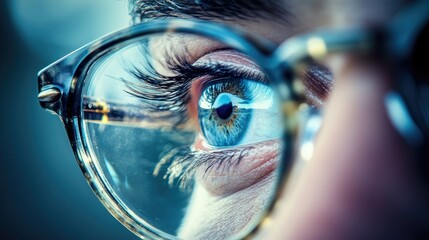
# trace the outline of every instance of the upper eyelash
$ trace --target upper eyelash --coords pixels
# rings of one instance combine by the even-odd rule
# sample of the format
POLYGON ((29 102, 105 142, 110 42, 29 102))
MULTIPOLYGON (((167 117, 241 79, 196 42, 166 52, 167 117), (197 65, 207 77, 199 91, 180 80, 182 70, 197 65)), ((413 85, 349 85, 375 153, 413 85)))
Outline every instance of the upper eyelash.
MULTIPOLYGON (((185 121, 186 104, 190 101, 189 91, 191 83, 180 74, 176 77, 166 77, 156 71, 150 58, 144 56, 150 56, 147 42, 143 42, 140 48, 142 55, 140 67, 133 63, 127 70, 137 81, 122 79, 126 87, 125 91, 129 94, 137 97, 143 100, 141 103, 141 107, 148 111, 163 112, 162 116, 172 122, 175 126, 185 121)), ((168 65, 175 66, 172 70, 177 72, 181 69, 187 69, 190 65, 183 59, 177 57, 179 56, 172 56, 167 59, 170 59, 168 65)))
MULTIPOLYGON (((132 63, 128 71, 138 82, 125 79, 121 79, 126 86, 126 92, 143 100, 141 103, 141 107, 148 111, 162 112, 166 114, 159 115, 164 119, 168 119, 174 126, 178 126, 188 120, 187 111, 187 105, 190 100, 190 96, 189 91, 193 80, 201 76, 207 75, 214 79, 224 78, 224 77, 241 79, 245 78, 257 80, 263 82, 267 81, 264 75, 251 72, 233 66, 229 66, 218 62, 208 62, 203 65, 192 65, 184 58, 170 54, 166 54, 168 60, 166 64, 170 70, 179 74, 173 77, 164 76, 155 70, 152 63, 148 59, 144 58, 145 62, 139 67, 132 63)), ((148 51, 147 46, 142 45, 143 56, 151 56, 143 53, 148 51)))

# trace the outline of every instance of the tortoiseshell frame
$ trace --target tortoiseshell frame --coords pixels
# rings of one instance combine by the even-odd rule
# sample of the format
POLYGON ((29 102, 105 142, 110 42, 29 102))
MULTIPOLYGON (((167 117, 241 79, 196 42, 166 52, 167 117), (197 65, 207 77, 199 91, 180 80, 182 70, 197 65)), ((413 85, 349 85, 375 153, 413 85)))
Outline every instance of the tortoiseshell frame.
MULTIPOLYGON (((59 116, 65 125, 74 153, 87 181, 100 200, 113 216, 140 238, 159 239, 175 239, 176 237, 165 233, 151 226, 128 209, 110 190, 90 156, 82 131, 84 101, 81 95, 86 75, 92 64, 103 55, 121 48, 137 41, 142 37, 152 34, 167 32, 189 33, 208 37, 221 42, 246 54, 258 64, 270 78, 282 101, 282 108, 285 119, 285 145, 279 180, 278 189, 286 182, 292 162, 292 148, 298 126, 294 123, 303 94, 294 81, 294 70, 297 65, 310 60, 323 58, 330 54, 342 52, 371 53, 381 54, 388 58, 393 59, 401 71, 408 71, 403 65, 409 56, 413 45, 420 31, 429 20, 429 1, 421 1, 406 9, 386 27, 375 29, 362 28, 321 30, 289 39, 278 47, 270 42, 242 31, 219 24, 203 21, 174 19, 157 21, 136 25, 101 38, 79 49, 42 70, 38 74, 40 103, 43 108, 59 116)), ((418 145, 426 144, 429 130, 429 119, 425 119, 423 111, 429 111, 428 104, 423 107, 416 108, 417 103, 428 102, 429 97, 422 93, 412 94, 398 87, 399 94, 393 93, 391 100, 385 102, 388 109, 390 102, 399 102, 406 115, 405 123, 392 120, 400 133, 411 143, 418 145)), ((406 84, 415 90, 419 88, 412 79, 406 79, 406 84)), ((260 224, 245 238, 250 238, 264 225, 260 224)), ((398 86, 403 86, 404 77, 397 79, 398 86)), ((261 223, 270 217, 269 210, 261 223)), ((108 110, 102 113, 109 114, 108 110)))

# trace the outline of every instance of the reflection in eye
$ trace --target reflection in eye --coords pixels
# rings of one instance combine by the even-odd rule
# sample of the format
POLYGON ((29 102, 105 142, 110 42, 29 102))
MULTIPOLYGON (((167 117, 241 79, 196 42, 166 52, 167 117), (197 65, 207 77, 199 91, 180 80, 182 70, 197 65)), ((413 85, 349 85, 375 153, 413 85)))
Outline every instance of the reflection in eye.
MULTIPOLYGON (((278 133, 275 133, 274 129, 265 129, 265 132, 258 131, 258 136, 254 135, 259 126, 252 126, 256 123, 272 126, 270 122, 261 122, 262 119, 256 119, 256 121, 251 121, 255 114, 254 110, 262 109, 275 111, 273 104, 273 92, 270 87, 262 83, 251 80, 228 78, 224 79, 210 82, 203 88, 199 102, 198 116, 203 135, 209 145, 216 147, 227 147, 236 145, 253 143, 257 141, 272 139, 278 137, 278 133)), ((257 118, 262 118, 260 114, 257 118)), ((259 130, 264 129, 262 126, 259 130)))

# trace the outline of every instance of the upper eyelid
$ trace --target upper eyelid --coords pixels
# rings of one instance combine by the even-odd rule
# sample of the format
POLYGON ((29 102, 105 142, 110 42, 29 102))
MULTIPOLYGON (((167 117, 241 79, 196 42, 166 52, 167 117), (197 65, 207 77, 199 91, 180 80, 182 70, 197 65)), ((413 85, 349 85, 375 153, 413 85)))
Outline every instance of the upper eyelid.
MULTIPOLYGON (((201 63, 197 64, 193 64, 192 67, 196 68, 207 69, 207 70, 212 69, 217 69, 222 70, 227 74, 232 75, 237 77, 246 78, 259 81, 265 83, 269 82, 268 81, 265 74, 260 70, 244 65, 230 62, 226 61, 211 61, 213 62, 208 62, 203 65, 201 63)), ((212 73, 216 73, 216 71, 212 71, 212 73)))
POLYGON ((238 67, 238 65, 234 64, 229 65, 229 64, 225 62, 221 63, 217 62, 218 63, 212 63, 202 66, 197 67, 193 65, 192 67, 199 72, 205 73, 206 76, 210 76, 211 78, 209 81, 213 80, 213 78, 225 78, 225 77, 246 79, 259 81, 263 83, 267 83, 268 81, 265 75, 262 71, 255 70, 246 66, 242 66, 238 67))
MULTIPOLYGON (((250 67, 243 64, 240 64, 229 61, 212 60, 210 61, 199 61, 199 59, 193 63, 191 63, 184 57, 179 54, 166 53, 164 55, 164 59, 170 59, 164 64, 168 66, 169 70, 177 73, 177 76, 165 76, 158 72, 156 68, 151 64, 144 69, 149 73, 153 73, 153 77, 163 79, 168 81, 172 80, 173 81, 180 79, 182 81, 175 81, 178 83, 185 84, 184 79, 188 79, 188 83, 191 84, 194 80, 203 76, 218 77, 224 77, 228 76, 230 77, 245 78, 259 81, 263 83, 267 84, 268 80, 265 74, 261 70, 254 67, 250 67)), ((223 48, 215 51, 231 51, 231 54, 234 54, 235 50, 223 48)), ((150 56, 149 49, 145 48, 142 56, 150 56)), ((206 55, 212 53, 212 52, 204 54, 206 55)))

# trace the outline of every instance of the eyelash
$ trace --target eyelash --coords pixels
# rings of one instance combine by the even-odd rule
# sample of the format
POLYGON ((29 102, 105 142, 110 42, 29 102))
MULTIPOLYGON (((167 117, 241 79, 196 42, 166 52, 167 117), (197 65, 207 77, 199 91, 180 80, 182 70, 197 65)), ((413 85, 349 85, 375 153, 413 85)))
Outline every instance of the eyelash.
MULTIPOLYGON (((263 83, 267 83, 267 79, 257 74, 246 71, 235 66, 230 66, 220 63, 208 63, 203 66, 194 66, 185 59, 170 54, 166 54, 168 60, 167 65, 168 69, 179 75, 172 77, 167 77, 157 72, 149 61, 139 67, 134 64, 128 70, 131 76, 135 78, 137 82, 134 80, 130 81, 125 79, 121 79, 124 83, 127 89, 125 91, 129 94, 141 99, 141 107, 145 110, 159 113, 161 112, 166 113, 161 115, 163 119, 173 123, 173 127, 177 127, 188 121, 187 110, 187 105, 190 101, 190 88, 193 81, 202 76, 209 76, 208 82, 215 81, 222 78, 252 79, 263 83)), ((144 56, 150 56, 143 52, 144 56)))
POLYGON ((222 171, 228 170, 233 164, 239 164, 242 159, 248 155, 248 153, 254 148, 251 146, 245 146, 245 147, 209 152, 201 152, 193 150, 188 147, 175 148, 168 151, 156 166, 154 172, 153 171, 154 176, 158 176, 162 166, 169 163, 169 165, 163 177, 164 179, 168 179, 168 183, 172 186, 176 180, 179 188, 182 190, 189 190, 190 183, 197 169, 201 166, 207 166, 204 172, 203 178, 211 169, 216 168, 216 171, 223 167, 222 171))
MULTIPOLYGON (((167 77, 157 72, 151 63, 145 57, 141 57, 147 62, 140 64, 143 66, 139 66, 132 64, 128 71, 133 78, 133 80, 121 79, 124 83, 126 87, 125 92, 142 100, 140 107, 147 111, 166 113, 159 116, 165 120, 166 119, 174 123, 174 126, 179 125, 188 119, 185 118, 186 105, 190 100, 189 91, 191 84, 188 78, 183 77, 190 71, 191 65, 182 59, 175 58, 177 63, 175 68, 171 70, 181 73, 175 77, 167 77)), ((142 56, 151 56, 143 51, 149 52, 143 44, 142 56)))

